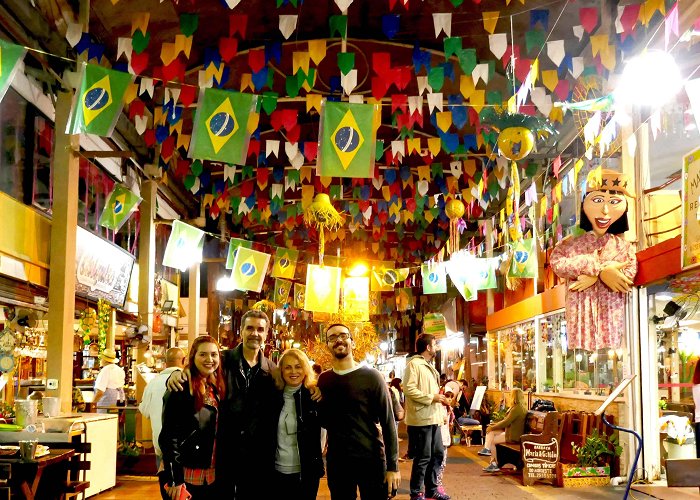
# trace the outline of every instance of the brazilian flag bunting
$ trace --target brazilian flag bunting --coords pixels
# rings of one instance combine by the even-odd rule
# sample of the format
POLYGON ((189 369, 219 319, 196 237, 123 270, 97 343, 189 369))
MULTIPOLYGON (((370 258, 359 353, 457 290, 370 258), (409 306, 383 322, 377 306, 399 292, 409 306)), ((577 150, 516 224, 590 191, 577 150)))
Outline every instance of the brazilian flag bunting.
POLYGON ((231 276, 235 284, 236 289, 241 290, 249 290, 257 292, 261 290, 271 255, 244 247, 238 247, 234 261, 234 265, 231 276))
POLYGON ((103 227, 105 227, 114 231, 118 231, 138 207, 142 198, 133 193, 125 186, 121 184, 117 184, 109 195, 104 209, 100 217, 99 224, 103 227))
POLYGON ((0 101, 2 100, 19 66, 19 61, 21 61, 26 53, 26 49, 24 47, 13 44, 0 39, 0 101))
POLYGON ((87 133, 102 136, 110 136, 122 111, 125 92, 132 81, 132 75, 122 72, 88 64, 83 68, 80 88, 76 93, 66 130, 67 134, 87 133))
POLYGON ((241 165, 245 164, 251 132, 248 128, 249 118, 256 113, 258 96, 225 90, 207 88, 200 91, 198 106, 193 125, 193 132, 189 152, 189 156, 193 159, 204 159, 241 165))
POLYGON ((477 265, 478 279, 477 289, 482 290, 497 288, 496 276, 495 273, 496 259, 488 258, 476 258, 477 265))
POLYGON ((277 278, 294 279, 297 260, 300 252, 297 250, 286 248, 276 248, 275 259, 272 270, 271 276, 277 278))
POLYGON ((177 268, 183 271, 195 263, 202 261, 202 255, 205 233, 199 229, 177 220, 173 220, 172 231, 167 243, 162 263, 166 266, 177 268))
POLYGON ((295 308, 300 309, 304 309, 305 299, 305 294, 306 286, 298 283, 294 283, 294 298, 293 303, 295 308))
POLYGON ((275 304, 279 306, 283 306, 288 303, 290 293, 293 283, 289 281, 282 279, 275 279, 275 285, 274 300, 275 304))
POLYGON ((508 274, 509 277, 518 278, 536 278, 538 270, 535 239, 533 238, 523 240, 519 240, 512 244, 513 255, 510 268, 508 274))
POLYGON ((376 106, 371 104, 361 104, 325 101, 322 108, 320 124, 320 145, 317 158, 317 173, 322 176, 354 178, 369 178, 373 176, 376 147, 376 130, 374 126, 374 121, 376 106))
POLYGON ((474 270, 471 266, 464 266, 464 261, 452 259, 447 262, 447 271, 454 285, 463 297, 465 301, 472 301, 477 299, 478 285, 474 270))
POLYGON ((234 262, 236 251, 239 247, 252 248, 252 241, 245 240, 237 238, 231 238, 229 245, 225 267, 227 269, 233 269, 234 262))
POLYGON ((426 264, 425 262, 421 267, 423 287, 423 294, 441 294, 447 292, 447 286, 445 268, 442 263, 426 264))
POLYGON ((373 270, 372 275, 371 289, 374 291, 393 291, 395 285, 398 283, 407 279, 409 274, 410 268, 401 268, 397 269, 391 268, 381 267, 378 269, 373 270))

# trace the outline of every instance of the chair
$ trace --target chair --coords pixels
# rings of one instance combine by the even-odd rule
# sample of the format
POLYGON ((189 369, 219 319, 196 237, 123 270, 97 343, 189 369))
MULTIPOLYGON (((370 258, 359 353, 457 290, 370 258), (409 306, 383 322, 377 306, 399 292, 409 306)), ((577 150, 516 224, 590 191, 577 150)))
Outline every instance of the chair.
POLYGON ((63 486, 62 500, 66 500, 80 496, 82 500, 85 500, 86 490, 90 487, 90 482, 86 480, 86 472, 91 469, 91 462, 79 459, 86 454, 91 452, 91 443, 75 443, 75 454, 68 467, 68 479, 63 486))

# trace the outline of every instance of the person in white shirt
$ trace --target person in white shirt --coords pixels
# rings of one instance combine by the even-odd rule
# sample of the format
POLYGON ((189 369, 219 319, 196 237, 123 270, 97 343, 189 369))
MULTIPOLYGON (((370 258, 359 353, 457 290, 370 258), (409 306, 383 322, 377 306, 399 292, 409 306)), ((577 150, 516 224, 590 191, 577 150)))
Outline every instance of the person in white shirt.
POLYGON ((182 370, 184 366, 185 355, 184 350, 174 347, 167 350, 165 356, 166 368, 149 381, 145 389, 139 407, 141 414, 149 419, 151 423, 152 435, 152 441, 154 446, 157 468, 160 468, 160 464, 162 459, 162 453, 158 443, 158 439, 162 426, 163 397, 167 389, 166 382, 171 373, 178 370, 182 370))
POLYGON ((108 413, 107 407, 114 406, 119 402, 125 402, 124 386, 125 382, 125 374, 124 369, 117 364, 117 358, 115 350, 111 348, 105 348, 100 356, 101 360, 100 363, 102 367, 96 378, 94 387, 95 391, 94 402, 97 408, 97 413, 108 413))

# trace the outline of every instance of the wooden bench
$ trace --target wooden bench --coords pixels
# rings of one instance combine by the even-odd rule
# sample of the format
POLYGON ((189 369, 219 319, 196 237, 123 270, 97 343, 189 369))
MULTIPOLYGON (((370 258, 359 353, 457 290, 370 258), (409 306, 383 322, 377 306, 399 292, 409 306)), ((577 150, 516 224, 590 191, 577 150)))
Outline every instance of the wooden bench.
POLYGON ((524 440, 532 441, 536 437, 544 442, 552 437, 560 439, 560 429, 559 422, 560 414, 557 412, 542 412, 530 410, 527 413, 525 421, 524 432, 521 438, 521 442, 516 443, 500 443, 496 445, 496 451, 499 467, 508 464, 515 465, 518 470, 522 469, 524 465, 522 457, 521 443, 524 440))

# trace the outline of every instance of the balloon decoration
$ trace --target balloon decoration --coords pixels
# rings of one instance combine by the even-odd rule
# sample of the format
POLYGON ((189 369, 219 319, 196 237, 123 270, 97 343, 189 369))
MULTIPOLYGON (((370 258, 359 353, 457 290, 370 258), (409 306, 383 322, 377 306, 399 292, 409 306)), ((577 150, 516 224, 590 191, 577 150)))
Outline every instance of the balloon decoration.
POLYGON ((314 228, 318 231, 319 237, 319 261, 322 266, 323 260, 325 242, 324 231, 336 231, 344 222, 344 216, 335 209, 331 203, 329 196, 323 193, 319 193, 314 198, 313 202, 304 212, 304 221, 307 226, 314 228))
POLYGON ((482 123, 498 132, 497 144, 500 154, 509 160, 516 161, 523 159, 531 152, 538 138, 547 136, 557 132, 548 121, 540 117, 516 113, 500 112, 493 109, 487 109, 482 112, 483 117, 482 123))
POLYGON ((450 221, 449 232, 449 238, 447 246, 447 251, 450 255, 459 250, 459 245, 460 235, 466 225, 462 218, 465 212, 464 203, 459 199, 452 198, 445 204, 445 212, 450 221))

